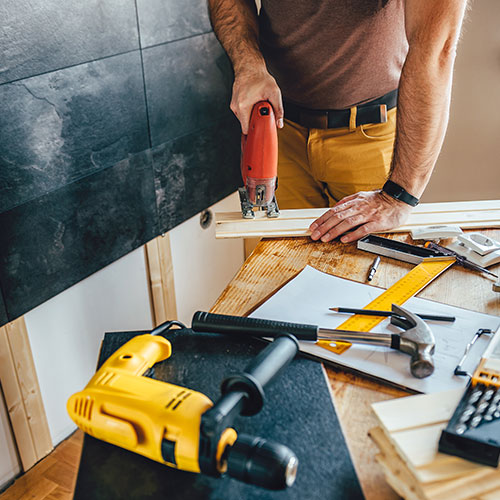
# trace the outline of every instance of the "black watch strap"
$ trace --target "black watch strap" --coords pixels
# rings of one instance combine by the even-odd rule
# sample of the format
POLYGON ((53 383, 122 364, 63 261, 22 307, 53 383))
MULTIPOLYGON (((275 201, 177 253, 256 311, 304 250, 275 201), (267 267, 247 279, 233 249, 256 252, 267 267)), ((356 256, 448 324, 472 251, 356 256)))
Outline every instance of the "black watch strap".
POLYGON ((395 199, 403 202, 413 207, 414 207, 419 203, 419 199, 415 197, 410 194, 402 187, 396 183, 390 180, 387 180, 382 189, 385 193, 395 199))

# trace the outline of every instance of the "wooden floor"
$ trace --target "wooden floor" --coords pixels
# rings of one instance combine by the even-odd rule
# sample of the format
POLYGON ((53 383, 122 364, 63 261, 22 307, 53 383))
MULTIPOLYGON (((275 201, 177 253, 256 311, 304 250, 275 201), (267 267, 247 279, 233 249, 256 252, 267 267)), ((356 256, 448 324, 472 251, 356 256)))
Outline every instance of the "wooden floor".
POLYGON ((16 480, 14 484, 5 490, 0 496, 0 500, 19 500, 23 499, 38 500, 72 500, 83 441, 83 431, 77 430, 74 434, 60 444, 45 458, 26 473, 16 480))

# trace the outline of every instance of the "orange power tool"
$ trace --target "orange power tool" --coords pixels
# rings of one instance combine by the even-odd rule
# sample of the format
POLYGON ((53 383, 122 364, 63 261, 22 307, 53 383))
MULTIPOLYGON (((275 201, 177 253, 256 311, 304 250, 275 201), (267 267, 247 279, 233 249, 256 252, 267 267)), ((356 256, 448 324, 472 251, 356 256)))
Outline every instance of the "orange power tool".
POLYGON ((279 211, 275 196, 277 184, 278 143, 276 121, 272 105, 267 101, 259 101, 254 105, 251 115, 249 126, 248 135, 242 135, 241 169, 244 187, 239 188, 241 207, 243 218, 254 218, 254 207, 261 210, 266 210, 268 217, 279 217, 279 211))

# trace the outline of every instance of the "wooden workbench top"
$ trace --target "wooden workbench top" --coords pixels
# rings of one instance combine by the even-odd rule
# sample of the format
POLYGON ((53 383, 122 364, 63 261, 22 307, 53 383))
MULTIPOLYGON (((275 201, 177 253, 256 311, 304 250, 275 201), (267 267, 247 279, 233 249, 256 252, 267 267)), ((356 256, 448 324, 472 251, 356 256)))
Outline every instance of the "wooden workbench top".
MULTIPOLYGON (((356 244, 326 243, 314 242, 308 238, 279 238, 262 240, 221 295, 211 311, 218 313, 244 316, 248 314, 299 272, 307 265, 327 273, 365 283, 368 269, 374 258, 373 254, 357 250, 356 244)), ((326 371, 332 391, 332 396, 352 458, 367 500, 394 500, 400 497, 387 485, 381 470, 375 460, 377 449, 367 435, 368 430, 378 424, 369 406, 374 402, 409 395, 404 391, 346 372, 342 369, 327 366, 326 371)), ((457 266, 453 266, 424 289, 418 296, 473 310, 500 315, 500 294, 492 291, 493 281, 457 266)), ((383 257, 371 285, 388 288, 411 269, 413 265, 383 257)), ((500 230, 485 230, 480 232, 500 240, 500 230)), ((404 242, 412 243, 410 236, 400 234, 390 236, 404 242)), ((491 269, 500 271, 500 264, 491 269)))

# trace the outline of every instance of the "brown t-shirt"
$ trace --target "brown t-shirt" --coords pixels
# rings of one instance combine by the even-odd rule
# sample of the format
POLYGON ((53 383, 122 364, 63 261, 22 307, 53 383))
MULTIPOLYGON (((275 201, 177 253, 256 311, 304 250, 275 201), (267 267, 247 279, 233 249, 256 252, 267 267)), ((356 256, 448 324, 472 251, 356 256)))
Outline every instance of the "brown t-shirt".
POLYGON ((270 72, 276 79, 285 99, 308 108, 319 109, 343 109, 381 96, 398 87, 401 70, 408 48, 404 24, 404 0, 263 0, 259 18, 261 48, 270 72))

